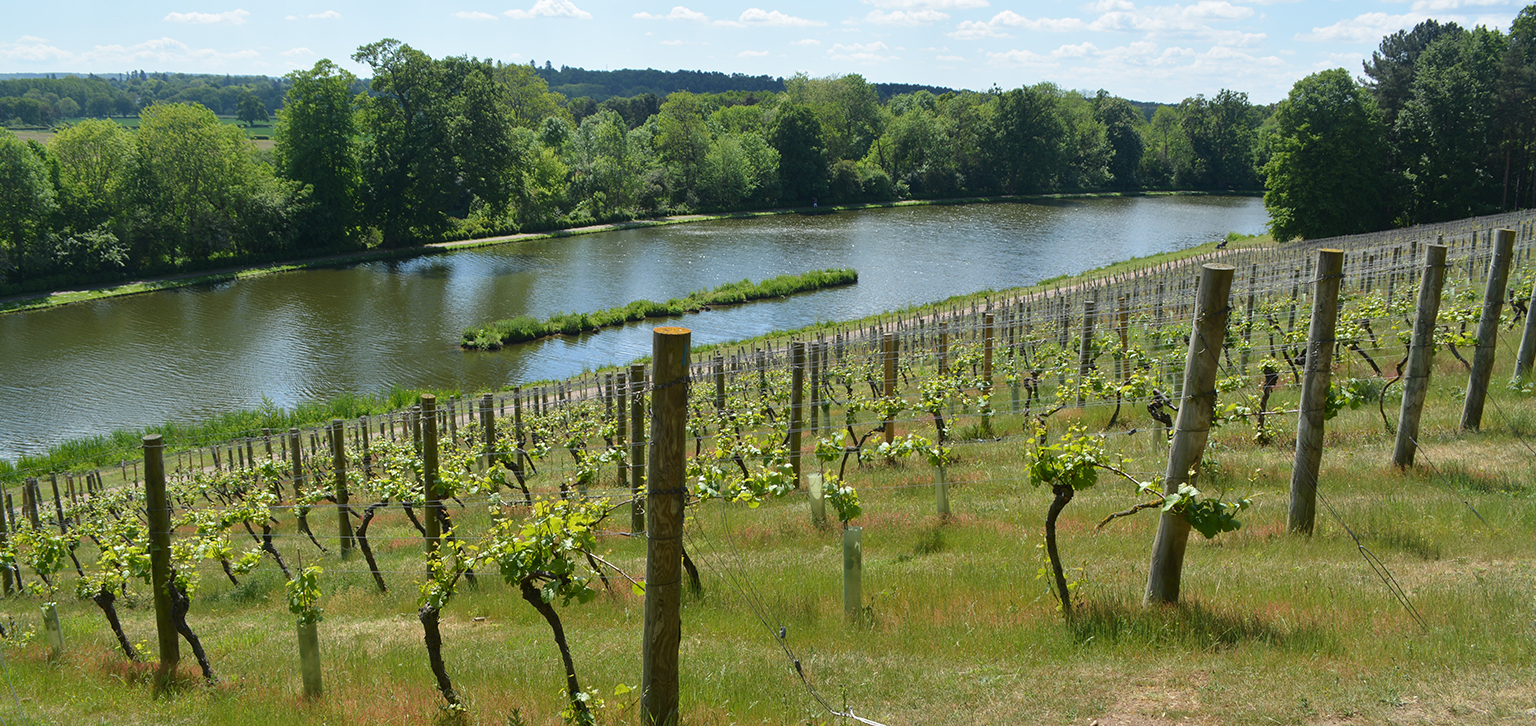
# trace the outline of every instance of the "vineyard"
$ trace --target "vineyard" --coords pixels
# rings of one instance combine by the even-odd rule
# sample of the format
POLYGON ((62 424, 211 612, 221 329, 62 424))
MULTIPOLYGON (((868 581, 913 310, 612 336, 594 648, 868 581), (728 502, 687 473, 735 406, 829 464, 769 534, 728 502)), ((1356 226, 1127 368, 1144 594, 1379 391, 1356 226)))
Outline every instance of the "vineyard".
POLYGON ((1182 257, 691 352, 686 329, 658 327, 653 359, 558 382, 458 398, 425 395, 409 410, 212 442, 148 437, 116 467, 32 473, 0 505, 0 644, 12 697, 0 692, 0 713, 21 723, 270 723, 299 714, 310 723, 862 723, 1411 723, 1525 721, 1536 711, 1535 433, 1536 269, 1530 263, 1536 214, 1514 214, 1285 246, 1237 240, 1182 257))

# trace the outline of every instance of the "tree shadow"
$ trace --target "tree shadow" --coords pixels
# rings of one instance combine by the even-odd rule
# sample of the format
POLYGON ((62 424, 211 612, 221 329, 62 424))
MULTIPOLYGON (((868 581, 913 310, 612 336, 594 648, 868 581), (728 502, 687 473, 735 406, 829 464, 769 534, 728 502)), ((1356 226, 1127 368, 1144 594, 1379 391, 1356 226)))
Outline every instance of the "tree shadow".
POLYGON ((1089 600, 1078 605, 1066 623, 1071 637, 1081 645, 1110 643, 1188 650, 1224 650, 1247 644, 1256 644, 1287 651, 1314 652, 1333 652, 1339 647, 1334 636, 1310 624, 1296 624, 1234 609, 1214 609, 1197 602, 1166 606, 1144 606, 1120 601, 1089 600))

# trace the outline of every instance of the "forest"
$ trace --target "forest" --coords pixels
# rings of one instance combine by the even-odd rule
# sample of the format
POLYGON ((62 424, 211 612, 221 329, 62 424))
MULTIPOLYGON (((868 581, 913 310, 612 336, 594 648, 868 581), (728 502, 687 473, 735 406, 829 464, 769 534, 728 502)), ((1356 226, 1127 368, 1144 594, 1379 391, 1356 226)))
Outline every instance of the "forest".
MULTIPOLYGON (((1536 205, 1536 52, 1536 6, 1530 6, 1507 31, 1432 21, 1384 38, 1358 79, 1342 68, 1307 76, 1275 106, 1257 106, 1235 89, 1155 108, 1045 82, 1004 90, 883 94, 860 75, 784 78, 781 89, 570 98, 550 88, 551 69, 462 56, 435 58, 392 38, 360 47, 351 58, 372 71, 366 82, 326 59, 253 92, 251 85, 180 85, 174 75, 137 72, 110 87, 141 94, 137 131, 100 118, 67 125, 47 145, 0 134, 0 295, 214 267, 687 213, 939 198, 1180 190, 1264 193, 1276 238, 1317 237, 1459 218, 1536 205), (276 110, 275 148, 262 151, 216 117, 233 100, 276 110)), ((31 85, 19 98, 70 79, 0 80, 0 98, 31 85)), ((559 87, 580 87, 587 77, 562 67, 559 87)))

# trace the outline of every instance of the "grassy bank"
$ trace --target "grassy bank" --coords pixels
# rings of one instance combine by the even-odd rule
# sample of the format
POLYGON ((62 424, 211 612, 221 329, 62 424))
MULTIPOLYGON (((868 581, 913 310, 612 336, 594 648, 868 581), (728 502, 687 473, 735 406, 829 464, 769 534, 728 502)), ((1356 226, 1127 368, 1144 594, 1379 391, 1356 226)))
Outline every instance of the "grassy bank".
POLYGON ((755 283, 745 279, 658 303, 640 299, 626 305, 587 313, 561 313, 541 322, 527 315, 498 321, 486 325, 467 328, 463 331, 461 345, 465 349, 487 351, 552 335, 574 335, 651 318, 676 316, 701 311, 712 306, 736 304, 855 284, 858 280, 857 271, 850 269, 828 269, 793 275, 781 275, 755 283))
POLYGON ((50 448, 44 455, 22 457, 14 464, 0 460, 0 483, 16 484, 25 476, 37 476, 50 472, 75 472, 118 465, 122 462, 142 461, 142 436, 159 433, 170 451, 248 436, 266 429, 279 432, 292 428, 319 425, 338 418, 347 419, 399 410, 416 403, 422 393, 433 393, 444 399, 458 392, 438 389, 407 389, 396 387, 386 392, 371 395, 345 394, 329 400, 304 402, 292 408, 279 407, 268 401, 256 409, 230 412, 196 423, 168 422, 139 429, 121 429, 105 435, 70 440, 50 448))

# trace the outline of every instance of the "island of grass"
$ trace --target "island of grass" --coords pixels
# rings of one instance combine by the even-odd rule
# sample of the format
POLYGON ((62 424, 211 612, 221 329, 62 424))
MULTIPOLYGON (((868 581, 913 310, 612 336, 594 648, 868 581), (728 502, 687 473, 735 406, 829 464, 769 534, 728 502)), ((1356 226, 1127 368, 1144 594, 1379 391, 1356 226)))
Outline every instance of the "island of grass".
POLYGON ((755 284, 746 279, 658 303, 647 300, 638 300, 623 306, 587 313, 561 313, 541 322, 528 315, 464 329, 460 346, 467 350, 494 351, 504 346, 558 334, 574 335, 649 318, 675 316, 707 309, 712 306, 736 304, 855 284, 859 278, 854 269, 827 269, 795 275, 780 275, 755 284))

